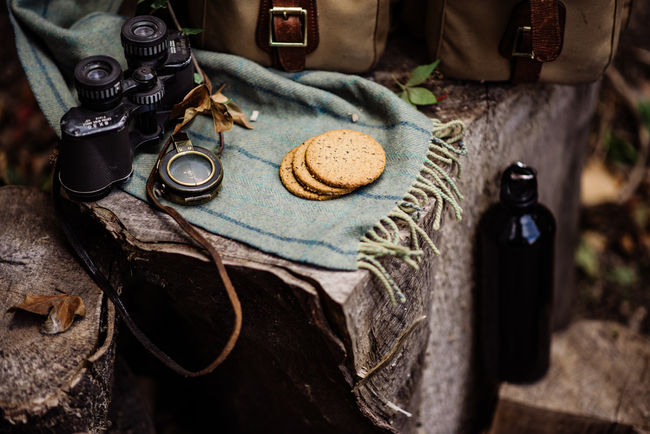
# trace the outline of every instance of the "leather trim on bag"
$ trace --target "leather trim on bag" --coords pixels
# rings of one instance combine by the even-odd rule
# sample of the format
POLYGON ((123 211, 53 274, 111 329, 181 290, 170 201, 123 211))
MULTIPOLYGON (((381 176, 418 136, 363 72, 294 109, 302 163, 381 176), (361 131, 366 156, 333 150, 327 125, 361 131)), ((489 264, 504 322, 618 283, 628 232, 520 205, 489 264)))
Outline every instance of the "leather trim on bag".
MULTIPOLYGON (((610 54, 606 63, 602 70, 600 75, 602 76, 612 62, 616 51, 616 48, 614 43, 617 33, 622 31, 617 28, 618 21, 619 17, 619 8, 618 10, 620 0, 615 0, 614 12, 613 16, 612 29, 610 40, 610 54)), ((628 12, 628 23, 631 13, 628 12)), ((625 26, 627 28, 627 22, 625 26)), ((629 2, 632 3, 632 1, 629 2)))
POLYGON ((556 59, 562 51, 566 16, 566 9, 563 3, 555 0, 527 0, 516 4, 499 47, 499 51, 502 56, 512 60, 511 81, 517 83, 535 82, 539 80, 543 64, 556 59), (540 2, 545 3, 543 8, 531 8, 531 4, 536 4, 540 2), (555 4, 556 13, 551 13, 548 8, 550 3, 555 4), (541 13, 550 15, 546 17, 540 17, 541 13), (536 31, 536 25, 543 28, 536 31), (535 10, 535 19, 531 16, 535 10))
POLYGON ((532 46, 535 57, 539 62, 547 62, 555 60, 560 54, 562 47, 562 27, 560 21, 559 0, 530 0, 530 19, 532 31, 532 46))
POLYGON ((316 0, 261 0, 256 32, 256 43, 263 50, 271 54, 273 65, 289 72, 297 72, 304 69, 306 55, 312 52, 317 48, 319 40, 316 0), (272 46, 273 43, 293 44, 296 46, 272 46), (271 14, 272 9, 278 12, 271 14))

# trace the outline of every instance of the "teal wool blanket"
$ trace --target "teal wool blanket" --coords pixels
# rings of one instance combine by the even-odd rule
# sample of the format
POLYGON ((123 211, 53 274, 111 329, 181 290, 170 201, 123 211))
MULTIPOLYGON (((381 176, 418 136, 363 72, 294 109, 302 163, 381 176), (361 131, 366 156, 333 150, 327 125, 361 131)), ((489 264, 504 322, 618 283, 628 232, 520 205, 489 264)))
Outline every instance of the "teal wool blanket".
MULTIPOLYGON (((390 294, 403 298, 377 258, 388 255, 399 257, 415 267, 426 243, 435 250, 427 235, 413 222, 413 216, 432 195, 435 199, 437 227, 445 203, 451 204, 459 218, 460 195, 448 173, 464 150, 460 140, 463 124, 434 122, 401 100, 387 88, 360 77, 331 72, 313 71, 291 74, 265 68, 251 61, 232 55, 193 50, 215 87, 225 83, 224 93, 249 114, 254 110, 260 111, 252 131, 237 126, 225 134, 225 150, 223 154, 224 178, 220 194, 208 204, 194 207, 178 207, 187 220, 208 230, 288 259, 335 269, 352 270, 362 267, 370 270, 382 279, 390 294), (310 201, 295 197, 282 186, 278 173, 280 162, 287 152, 307 139, 329 130, 342 128, 361 131, 375 138, 385 149, 387 159, 386 170, 376 182, 341 198, 327 201, 310 201), (405 247, 398 234, 400 227, 409 229, 412 238, 405 247)), ((41 1, 9 0, 19 55, 33 90, 50 124, 59 132, 59 119, 70 108, 77 105, 70 79, 76 62, 87 56, 101 54, 112 56, 127 67, 120 43, 120 27, 126 18, 116 15, 120 0, 47 0, 41 1)), ((145 200, 145 182, 156 156, 140 153, 134 160, 134 175, 123 188, 133 195, 145 200)), ((218 142, 210 118, 199 116, 191 125, 188 131, 195 145, 214 149, 218 142)))

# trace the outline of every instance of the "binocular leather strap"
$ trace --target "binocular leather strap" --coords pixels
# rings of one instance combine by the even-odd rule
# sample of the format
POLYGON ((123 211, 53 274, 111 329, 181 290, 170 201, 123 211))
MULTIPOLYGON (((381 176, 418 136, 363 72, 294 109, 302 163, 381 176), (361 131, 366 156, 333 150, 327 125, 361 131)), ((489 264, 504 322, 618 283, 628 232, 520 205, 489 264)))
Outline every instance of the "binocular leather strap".
POLYGON ((179 374, 186 377, 197 377, 210 373, 225 360, 234 347, 240 333, 242 321, 242 312, 240 302, 222 261, 221 256, 207 240, 174 209, 163 205, 158 201, 153 193, 153 184, 155 177, 155 171, 160 160, 168 148, 171 139, 166 142, 150 175, 147 184, 147 193, 156 207, 171 216, 194 240, 208 251, 217 268, 223 282, 235 316, 233 328, 229 339, 215 360, 203 369, 196 371, 190 371, 179 364, 151 341, 148 337, 137 325, 128 312, 126 307, 112 285, 97 267, 95 263, 75 233, 65 215, 63 208, 63 200, 60 194, 61 184, 59 179, 60 162, 57 158, 53 182, 53 194, 55 209, 65 235, 83 266, 96 283, 113 303, 116 309, 133 335, 145 348, 170 369, 179 374))
MULTIPOLYGON (((159 154, 152 170, 149 175, 146 185, 147 196, 157 209, 164 212, 174 219, 183 230, 196 242, 208 252, 217 269, 232 307, 235 318, 231 335, 220 353, 214 361, 200 371, 192 372, 187 371, 181 375, 192 377, 204 375, 211 372, 226 359, 234 347, 237 341, 241 330, 242 320, 242 311, 240 301, 223 263, 221 255, 207 239, 198 231, 196 227, 187 222, 178 211, 171 207, 163 205, 156 196, 154 190, 154 185, 160 162, 167 151, 172 140, 171 134, 159 154)), ((221 142, 223 147, 223 136, 221 136, 221 142)))

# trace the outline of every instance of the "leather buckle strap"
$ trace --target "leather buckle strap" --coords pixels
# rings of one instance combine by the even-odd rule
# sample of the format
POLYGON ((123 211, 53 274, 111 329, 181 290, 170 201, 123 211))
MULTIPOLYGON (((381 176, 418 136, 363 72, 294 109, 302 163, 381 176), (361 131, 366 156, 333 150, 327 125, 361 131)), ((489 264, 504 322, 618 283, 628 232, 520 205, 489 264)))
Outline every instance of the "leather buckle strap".
POLYGON ((544 63, 555 60, 562 50, 566 10, 564 5, 556 0, 525 0, 516 5, 513 11, 499 48, 501 55, 512 61, 512 70, 511 81, 517 83, 534 82, 538 81, 544 63))
POLYGON ((256 32, 256 42, 259 47, 270 54, 274 67, 290 72, 298 72, 305 68, 306 56, 317 48, 319 40, 316 0, 260 0, 260 6, 256 32))
POLYGON ((514 41, 511 55, 514 57, 521 57, 528 58, 535 61, 535 55, 534 50, 531 43, 530 44, 532 33, 532 26, 519 26, 516 33, 514 41))
POLYGON ((306 9, 298 7, 274 7, 269 10, 269 47, 307 47, 308 36, 307 13, 306 9), (300 19, 301 32, 303 36, 302 41, 277 41, 274 34, 274 25, 273 21, 276 16, 282 17, 280 18, 288 22, 290 16, 296 16, 300 19))

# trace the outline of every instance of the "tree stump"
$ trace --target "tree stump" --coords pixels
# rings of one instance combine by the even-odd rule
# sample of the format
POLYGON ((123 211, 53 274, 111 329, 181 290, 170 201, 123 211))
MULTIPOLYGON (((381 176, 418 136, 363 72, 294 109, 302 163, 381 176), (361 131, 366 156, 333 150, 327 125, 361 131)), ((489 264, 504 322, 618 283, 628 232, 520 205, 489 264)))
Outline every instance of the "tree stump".
POLYGON ((624 433, 650 432, 650 340, 622 325, 611 321, 582 320, 571 325, 569 329, 555 336, 552 346, 551 368, 545 378, 535 384, 523 386, 503 384, 500 391, 500 399, 491 433, 525 432, 530 433, 585 432, 601 432, 624 433))
MULTIPOLYGON (((408 301, 394 308, 378 282, 366 271, 345 272, 322 269, 278 258, 214 234, 205 234, 221 253, 242 301, 245 322, 238 344, 229 359, 215 373, 199 381, 212 394, 203 407, 208 414, 192 414, 231 432, 465 432, 474 429, 477 380, 474 369, 475 341, 474 313, 473 246, 477 224, 483 211, 498 198, 499 173, 512 161, 521 160, 538 169, 541 200, 553 211, 558 222, 556 276, 556 325, 566 322, 572 285, 573 259, 578 206, 579 180, 589 123, 595 107, 598 85, 501 87, 475 84, 447 86, 450 98, 437 115, 444 120, 459 118, 467 123, 469 156, 463 160, 464 173, 459 185, 465 196, 463 222, 448 221, 439 232, 433 232, 430 208, 425 209, 419 223, 442 250, 442 257, 426 256, 418 272, 399 262, 385 263, 398 284, 407 291, 408 301)), ((117 190, 103 200, 82 206, 86 217, 95 220, 116 242, 103 246, 127 259, 129 271, 159 286, 173 307, 193 328, 184 346, 170 346, 169 351, 197 369, 220 349, 231 327, 232 315, 214 267, 169 218, 152 210, 146 203, 117 190)), ((380 70, 373 77, 382 82, 380 70)))
POLYGON ((107 417, 113 376, 114 343, 113 338, 115 316, 112 305, 107 304, 102 293, 67 249, 65 240, 56 220, 51 199, 44 193, 29 188, 8 186, 0 188, 0 203, 4 204, 0 220, 0 414, 0 432, 101 432, 108 427, 107 417), (41 295, 57 295, 59 291, 80 296, 86 305, 86 317, 77 319, 66 332, 55 335, 45 335, 40 332, 44 317, 21 311, 7 311, 11 307, 22 302, 26 294, 41 295))

